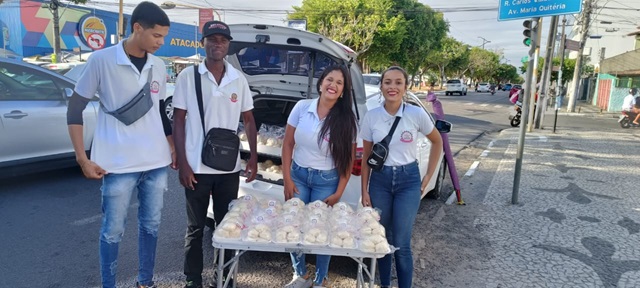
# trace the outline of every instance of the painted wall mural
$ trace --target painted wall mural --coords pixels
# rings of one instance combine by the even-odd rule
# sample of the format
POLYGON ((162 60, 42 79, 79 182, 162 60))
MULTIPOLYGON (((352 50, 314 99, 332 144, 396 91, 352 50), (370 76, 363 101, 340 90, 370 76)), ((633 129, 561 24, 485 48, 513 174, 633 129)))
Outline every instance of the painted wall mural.
MULTIPOLYGON (((5 0, 0 6, 0 50, 5 46, 7 50, 24 57, 49 54, 53 52, 54 41, 53 18, 51 11, 41 2, 25 0, 5 0)), ((79 6, 67 5, 59 8, 60 46, 63 51, 71 51, 75 48, 80 48, 84 53, 105 48, 115 44, 115 36, 117 29, 118 13, 79 6)), ((161 56, 176 56, 187 57, 197 54, 204 54, 202 47, 197 41, 201 37, 194 25, 171 22, 169 34, 165 39, 165 45, 154 54, 161 56)), ((199 11, 194 10, 194 19, 199 11)), ((128 21, 131 15, 125 15, 128 21)))

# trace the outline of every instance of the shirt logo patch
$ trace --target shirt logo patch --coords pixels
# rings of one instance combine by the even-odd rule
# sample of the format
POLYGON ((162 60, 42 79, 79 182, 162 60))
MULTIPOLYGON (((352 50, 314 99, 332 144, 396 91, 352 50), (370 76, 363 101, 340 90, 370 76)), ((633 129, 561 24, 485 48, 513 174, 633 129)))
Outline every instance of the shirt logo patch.
POLYGON ((238 97, 236 93, 232 93, 231 98, 230 96, 231 103, 232 101, 234 103, 238 101, 238 97))
POLYGON ((158 81, 154 81, 149 85, 151 85, 150 90, 153 93, 158 93, 159 91, 159 83, 158 81))
POLYGON ((400 141, 404 143, 409 143, 413 141, 413 136, 411 132, 407 131, 403 131, 401 134, 400 141))

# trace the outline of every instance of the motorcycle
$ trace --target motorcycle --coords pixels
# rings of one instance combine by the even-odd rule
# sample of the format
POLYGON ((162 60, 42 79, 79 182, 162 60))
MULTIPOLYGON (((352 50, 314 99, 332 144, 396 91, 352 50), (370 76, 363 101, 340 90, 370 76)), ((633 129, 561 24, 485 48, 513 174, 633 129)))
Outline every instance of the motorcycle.
POLYGON ((495 87, 491 87, 490 90, 491 95, 494 95, 496 92, 496 88, 495 87))
POLYGON ((517 127, 520 125, 521 121, 522 107, 522 103, 518 101, 517 100, 515 108, 516 114, 514 115, 510 115, 509 117, 510 121, 510 125, 513 127, 517 127))
POLYGON ((618 121, 621 127, 625 129, 633 127, 640 127, 640 125, 633 124, 633 120, 635 119, 638 114, 633 112, 627 111, 622 111, 622 116, 621 114, 618 120, 618 121))

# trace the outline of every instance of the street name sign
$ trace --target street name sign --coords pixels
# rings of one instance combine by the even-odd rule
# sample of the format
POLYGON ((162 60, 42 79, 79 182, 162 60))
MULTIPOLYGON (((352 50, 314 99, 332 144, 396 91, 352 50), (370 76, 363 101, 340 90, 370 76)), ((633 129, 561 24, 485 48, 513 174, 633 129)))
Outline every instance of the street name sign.
POLYGON ((582 8, 582 0, 499 0, 499 6, 498 21, 504 21, 528 18, 539 17, 568 14, 576 14, 581 12, 582 8))
POLYGON ((572 51, 579 51, 581 46, 580 42, 568 39, 565 39, 565 49, 572 51))

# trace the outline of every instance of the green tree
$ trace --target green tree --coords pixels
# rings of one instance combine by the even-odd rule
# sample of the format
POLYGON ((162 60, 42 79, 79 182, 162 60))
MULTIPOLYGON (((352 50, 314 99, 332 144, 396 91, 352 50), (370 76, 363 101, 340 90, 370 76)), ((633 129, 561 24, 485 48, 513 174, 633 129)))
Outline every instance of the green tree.
POLYGON ((467 54, 467 46, 454 38, 449 36, 444 39, 436 49, 432 49, 429 53, 423 66, 425 70, 430 69, 438 71, 441 82, 441 89, 442 87, 442 83, 446 78, 446 71, 450 71, 455 70, 456 67, 450 67, 451 64, 458 60, 464 59, 467 54))
POLYGON ((469 61, 468 70, 472 78, 476 80, 488 80, 492 79, 495 72, 499 65, 499 55, 491 51, 486 50, 478 47, 473 47, 470 52, 469 57, 469 61))
POLYGON ((426 59, 431 51, 439 46, 441 41, 445 38, 448 31, 448 24, 444 19, 443 14, 435 11, 428 6, 421 3, 416 0, 395 0, 393 9, 395 9, 396 15, 404 15, 406 31, 410 31, 409 36, 403 38, 399 49, 390 55, 390 63, 395 63, 405 68, 410 75, 419 75, 420 69, 423 63, 422 59, 426 59))
POLYGON ((288 19, 306 19, 308 30, 321 34, 335 41, 345 44, 359 54, 366 52, 371 46, 376 33, 381 26, 385 27, 388 13, 392 5, 391 0, 304 0, 301 7, 293 6, 294 12, 288 15, 288 19))
POLYGON ((501 83, 514 82, 519 79, 518 78, 519 76, 517 70, 518 69, 514 66, 509 64, 500 64, 496 70, 493 76, 493 80, 497 83, 501 83))

